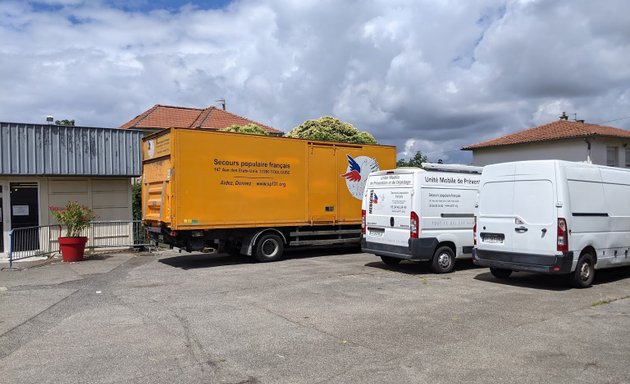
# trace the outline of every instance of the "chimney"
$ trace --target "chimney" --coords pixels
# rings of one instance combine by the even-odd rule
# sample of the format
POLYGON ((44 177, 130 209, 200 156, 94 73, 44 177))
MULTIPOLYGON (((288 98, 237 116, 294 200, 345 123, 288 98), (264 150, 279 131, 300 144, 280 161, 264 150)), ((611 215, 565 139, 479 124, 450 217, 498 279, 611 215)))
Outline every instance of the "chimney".
POLYGON ((223 98, 217 100, 216 101, 221 103, 222 109, 223 110, 225 111, 226 109, 226 100, 223 98))
POLYGON ((567 116, 566 112, 562 112, 562 115, 560 116, 560 120, 564 120, 567 121, 568 119, 568 114, 567 116))
POLYGON ((576 121, 576 122, 581 123, 585 123, 585 120, 583 119, 579 119, 577 120, 576 121))

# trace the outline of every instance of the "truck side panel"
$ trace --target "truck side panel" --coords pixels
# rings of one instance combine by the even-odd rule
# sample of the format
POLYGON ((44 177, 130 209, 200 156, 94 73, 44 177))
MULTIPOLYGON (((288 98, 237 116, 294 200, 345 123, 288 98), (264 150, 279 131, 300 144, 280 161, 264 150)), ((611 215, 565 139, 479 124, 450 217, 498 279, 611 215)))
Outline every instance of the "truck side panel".
POLYGON ((173 229, 252 227, 263 224, 273 226, 308 222, 306 195, 306 142, 287 140, 276 140, 264 137, 232 134, 214 134, 189 130, 174 130, 176 136, 174 174, 176 186, 174 197, 177 213, 172 224, 173 229))
POLYGON ((365 182, 369 173, 379 166, 395 167, 395 147, 331 143, 283 138, 212 132, 184 129, 170 129, 173 152, 170 178, 172 207, 170 229, 177 230, 214 229, 351 224, 358 225, 361 221, 361 199, 365 182))

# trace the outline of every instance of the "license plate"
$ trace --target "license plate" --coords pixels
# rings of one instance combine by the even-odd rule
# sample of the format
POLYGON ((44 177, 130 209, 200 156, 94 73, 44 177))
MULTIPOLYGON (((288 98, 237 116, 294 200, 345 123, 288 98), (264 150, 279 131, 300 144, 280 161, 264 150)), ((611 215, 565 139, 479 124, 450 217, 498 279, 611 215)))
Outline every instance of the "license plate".
POLYGON ((383 237, 384 235, 384 230, 369 230, 368 232, 370 236, 375 237, 383 237))
POLYGON ((504 239, 504 235, 502 234, 482 234, 481 236, 483 241, 487 243, 503 243, 504 239))

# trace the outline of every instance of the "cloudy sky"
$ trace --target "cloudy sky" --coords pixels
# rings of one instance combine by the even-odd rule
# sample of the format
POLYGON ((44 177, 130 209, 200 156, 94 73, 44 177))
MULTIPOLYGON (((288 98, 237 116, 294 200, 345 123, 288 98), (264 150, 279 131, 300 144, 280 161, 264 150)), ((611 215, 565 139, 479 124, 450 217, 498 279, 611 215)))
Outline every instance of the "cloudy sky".
POLYGON ((0 121, 43 123, 46 115, 76 120, 77 125, 117 127, 155 104, 201 107, 218 104, 216 99, 226 98, 228 110, 285 131, 309 119, 331 114, 375 135, 380 143, 397 145, 399 156, 410 157, 419 149, 433 160, 440 158, 452 162, 470 162, 470 153, 458 150, 463 146, 554 120, 564 111, 585 121, 629 129, 630 121, 630 3, 626 0, 522 0, 518 1, 480 0, 238 0, 232 1, 66 0, 24 1, 0 0, 0 121))

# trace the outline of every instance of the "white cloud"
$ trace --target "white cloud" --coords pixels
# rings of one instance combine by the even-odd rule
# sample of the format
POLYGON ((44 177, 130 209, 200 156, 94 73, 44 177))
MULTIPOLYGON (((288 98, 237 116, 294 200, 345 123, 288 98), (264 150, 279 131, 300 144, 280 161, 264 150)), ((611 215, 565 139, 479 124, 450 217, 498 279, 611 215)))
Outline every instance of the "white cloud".
MULTIPOLYGON (((609 0, 606 7, 588 0, 566 1, 504 1, 500 0, 454 1, 377 0, 370 2, 255 0, 236 1, 222 9, 203 9, 194 5, 167 10, 129 11, 109 5, 124 2, 52 0, 44 7, 25 1, 0 1, 0 115, 0 121, 41 122, 47 114, 74 119, 81 125, 118 126, 156 103, 203 107, 225 97, 229 110, 287 131, 304 120, 332 114, 374 134, 383 143, 398 145, 400 155, 410 157, 419 149, 436 159, 467 162, 470 154, 460 152, 459 147, 556 119, 562 111, 596 123, 629 115, 630 105, 630 26, 626 17, 630 4, 621 0, 609 0)), ((630 119, 615 121, 615 127, 630 127, 630 119)))

